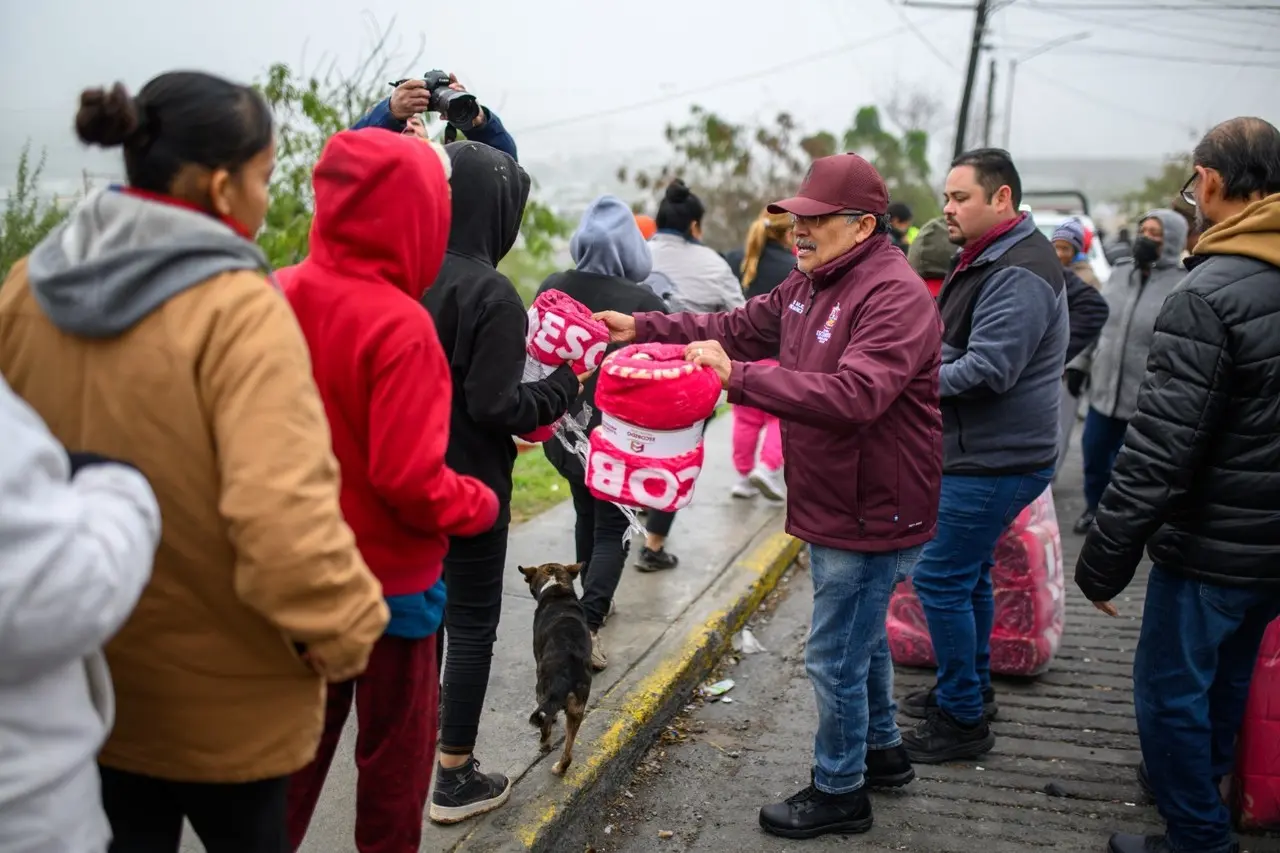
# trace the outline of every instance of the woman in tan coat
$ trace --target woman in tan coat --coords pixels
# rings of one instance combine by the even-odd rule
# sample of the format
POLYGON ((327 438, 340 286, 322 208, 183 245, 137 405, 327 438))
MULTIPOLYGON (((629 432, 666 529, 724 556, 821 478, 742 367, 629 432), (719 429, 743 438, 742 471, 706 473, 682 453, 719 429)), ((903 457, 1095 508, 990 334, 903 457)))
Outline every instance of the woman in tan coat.
POLYGON ((321 730, 325 679, 341 682, 360 673, 388 618, 380 587, 363 562, 339 509, 337 468, 306 345, 288 305, 270 280, 264 257, 251 239, 264 220, 275 153, 270 111, 255 91, 202 73, 161 74, 132 98, 120 87, 85 91, 75 125, 82 141, 107 147, 123 145, 128 185, 92 194, 11 273, 0 292, 0 370, 67 448, 129 460, 147 476, 157 494, 163 529, 153 575, 130 619, 105 648, 119 702, 115 728, 100 755, 104 805, 114 833, 113 851, 176 851, 186 816, 210 853, 284 852, 287 777, 312 759, 321 730))

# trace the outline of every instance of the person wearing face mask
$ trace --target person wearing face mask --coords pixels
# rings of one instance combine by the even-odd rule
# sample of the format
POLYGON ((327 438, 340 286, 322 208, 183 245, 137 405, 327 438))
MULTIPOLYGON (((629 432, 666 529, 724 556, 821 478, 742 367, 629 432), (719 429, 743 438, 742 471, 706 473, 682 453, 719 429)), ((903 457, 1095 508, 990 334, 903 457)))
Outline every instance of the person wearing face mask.
POLYGON ((1132 244, 1132 255, 1117 264, 1101 292, 1110 309, 1107 321, 1091 354, 1076 360, 1072 368, 1088 376, 1087 398, 1089 403, 1081 441, 1084 473, 1085 510, 1072 528, 1078 534, 1086 533, 1093 522, 1098 504, 1110 478, 1112 466, 1124 441, 1125 431, 1136 408, 1138 391, 1145 372, 1148 353, 1153 339, 1156 318, 1167 296, 1186 275, 1180 263, 1188 231, 1185 218, 1170 209, 1158 209, 1149 212, 1138 222, 1138 233, 1132 244))
POLYGON ((912 576, 926 618, 938 665, 936 687, 904 697, 903 713, 924 720, 903 738, 912 761, 934 763, 979 757, 995 745, 988 721, 996 712, 989 665, 994 603, 991 574, 995 544, 1021 511, 1044 491, 1052 476, 1058 453, 1058 425, 1063 371, 1069 336, 1068 301, 1062 268, 1051 244, 1028 215, 1019 211, 1022 181, 1008 152, 989 148, 966 152, 954 161, 946 180, 944 213, 951 243, 963 247, 937 299, 945 330, 939 379, 943 422, 944 462, 936 537, 926 544, 912 576))
POLYGON ((1143 379, 1123 445, 1076 564, 1075 582, 1097 609, 1118 616, 1115 600, 1132 581, 1145 551, 1151 560, 1133 672, 1134 703, 1144 765, 1140 768, 1167 828, 1164 835, 1115 834, 1109 841, 1111 853, 1238 853, 1228 807, 1220 796, 1220 782, 1234 770, 1236 743, 1264 633, 1280 611, 1280 408, 1280 130, 1261 118, 1236 118, 1214 127, 1193 150, 1194 173, 1182 191, 1205 228, 1187 265, 1191 272, 1159 307, 1143 379))
POLYGON ((854 153, 816 159, 796 196, 768 206, 769 212, 793 215, 798 268, 771 292, 731 311, 711 314, 603 313, 615 342, 662 341, 687 344, 685 359, 717 371, 732 403, 754 407, 782 418, 787 493, 787 531, 809 544, 815 591, 811 632, 806 648, 806 668, 817 697, 818 725, 810 785, 785 801, 762 807, 758 819, 764 831, 790 838, 867 831, 874 822, 867 788, 904 786, 915 777, 894 717, 893 676, 885 624, 891 589, 907 576, 923 544, 934 536, 942 460, 938 383, 942 326, 937 309, 924 284, 888 237, 888 189, 875 167, 854 153), (776 355, 779 365, 760 362, 776 355))
POLYGON ((160 74, 132 97, 121 87, 84 90, 74 126, 82 141, 104 147, 122 146, 128 183, 90 194, 11 273, 0 293, 0 371, 65 446, 131 462, 151 481, 163 528, 152 575, 133 613, 105 648, 118 702, 114 728, 98 756, 104 806, 114 836, 111 851, 178 851, 185 817, 210 853, 280 853, 288 848, 285 820, 289 777, 314 757, 321 732, 326 682, 343 682, 361 674, 389 618, 379 583, 364 562, 340 506, 337 466, 305 339, 251 236, 263 225, 275 152, 271 111, 256 90, 196 71, 160 74))

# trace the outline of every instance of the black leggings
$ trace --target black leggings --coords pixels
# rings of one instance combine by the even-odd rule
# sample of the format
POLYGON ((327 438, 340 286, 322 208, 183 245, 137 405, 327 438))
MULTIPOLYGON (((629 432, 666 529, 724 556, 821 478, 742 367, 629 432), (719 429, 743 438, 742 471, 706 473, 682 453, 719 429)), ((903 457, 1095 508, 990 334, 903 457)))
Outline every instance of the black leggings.
POLYGON ((627 517, 613 503, 593 497, 584 483, 570 480, 569 484, 576 514, 575 530, 576 560, 584 565, 581 575, 583 590, 583 605, 590 631, 598 631, 603 624, 620 580, 629 546, 627 517))
POLYGON ((103 806, 112 830, 110 853, 178 853, 185 816, 208 853, 287 853, 290 849, 286 825, 289 776, 236 784, 176 782, 100 767, 103 806))
POLYGON ((448 650, 445 660, 442 690, 440 750, 445 754, 466 755, 473 751, 488 684, 502 602, 505 561, 509 528, 503 527, 473 538, 453 538, 444 563, 444 573, 447 592, 444 621, 448 650))
POLYGON ((676 516, 676 512, 665 512, 654 510, 649 510, 646 516, 646 532, 659 536, 665 537, 669 535, 676 516))

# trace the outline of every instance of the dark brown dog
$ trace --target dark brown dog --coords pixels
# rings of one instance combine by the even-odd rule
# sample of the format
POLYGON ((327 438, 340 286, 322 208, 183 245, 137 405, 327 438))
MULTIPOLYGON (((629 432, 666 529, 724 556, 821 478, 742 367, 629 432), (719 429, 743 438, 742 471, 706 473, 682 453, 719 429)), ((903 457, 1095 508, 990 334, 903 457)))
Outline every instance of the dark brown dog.
POLYGON ((541 746, 544 752, 551 750, 551 735, 557 714, 564 710, 566 734, 561 758, 552 768, 553 774, 562 775, 572 763, 572 750, 589 698, 592 676, 590 664, 591 640, 583 609, 574 589, 573 580, 582 568, 582 564, 568 565, 550 563, 534 567, 519 567, 537 601, 533 630, 533 645, 537 671, 536 693, 538 706, 528 720, 541 730, 541 746))

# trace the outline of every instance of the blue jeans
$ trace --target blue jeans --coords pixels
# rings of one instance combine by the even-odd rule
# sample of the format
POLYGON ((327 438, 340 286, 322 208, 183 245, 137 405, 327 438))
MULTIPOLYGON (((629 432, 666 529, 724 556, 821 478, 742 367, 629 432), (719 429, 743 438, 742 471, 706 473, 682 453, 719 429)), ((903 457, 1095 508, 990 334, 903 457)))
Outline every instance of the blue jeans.
POLYGON ((913 583, 925 615, 938 665, 937 701, 940 707, 962 724, 978 724, 983 718, 983 692, 990 687, 990 635, 994 620, 994 599, 991 573, 996 543, 1020 512, 1042 493, 1052 478, 1052 467, 1028 474, 993 476, 943 475, 936 537, 925 545, 913 573, 913 583))
POLYGON ((1090 406, 1087 413, 1081 441, 1084 477, 1084 493, 1087 509, 1095 511, 1108 484, 1115 461, 1123 445, 1128 423, 1127 421, 1105 416, 1090 406))
POLYGON ((810 545, 811 572, 814 588, 814 610, 806 651, 806 669, 815 690, 819 718, 815 744, 814 778, 817 789, 833 794, 848 793, 863 787, 866 750, 896 747, 902 740, 895 721, 897 710, 893 697, 893 671, 885 628, 889 599, 895 585, 906 578, 919 554, 920 546, 883 553, 861 553, 810 545))
POLYGON ((1241 725, 1257 655, 1266 627, 1280 612, 1280 591, 1224 587, 1189 579, 1154 566, 1150 571, 1140 636, 1134 663, 1135 709, 1143 757, 1159 810, 1167 825, 1167 840, 1172 850, 1218 853, 1232 849, 1230 813, 1220 798, 1218 784, 1234 767, 1235 739, 1241 725))

